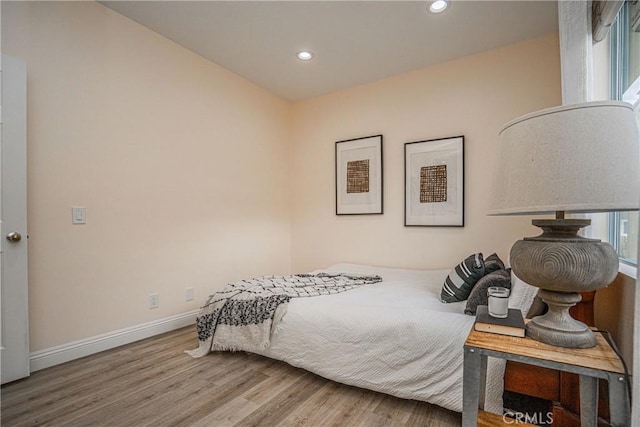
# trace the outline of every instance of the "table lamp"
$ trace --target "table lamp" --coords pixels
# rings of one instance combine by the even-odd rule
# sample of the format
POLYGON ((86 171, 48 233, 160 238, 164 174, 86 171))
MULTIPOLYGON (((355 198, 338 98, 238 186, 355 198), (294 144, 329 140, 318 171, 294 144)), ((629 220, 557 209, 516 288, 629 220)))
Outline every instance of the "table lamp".
POLYGON ((565 213, 581 213, 638 210, 640 195, 640 160, 638 127, 632 107, 624 102, 589 102, 547 109, 526 115, 507 123, 499 134, 497 158, 488 215, 523 215, 555 213, 555 219, 536 219, 531 223, 543 230, 541 235, 517 241, 511 249, 510 260, 513 273, 523 281, 540 288, 539 295, 549 308, 546 314, 534 318, 527 324, 527 335, 536 340, 556 346, 571 348, 588 348, 596 345, 595 335, 585 324, 572 318, 568 309, 582 299, 579 292, 595 290, 609 285, 616 277, 618 270, 618 255, 608 242, 578 236, 579 229, 590 225, 590 219, 565 219, 565 213))

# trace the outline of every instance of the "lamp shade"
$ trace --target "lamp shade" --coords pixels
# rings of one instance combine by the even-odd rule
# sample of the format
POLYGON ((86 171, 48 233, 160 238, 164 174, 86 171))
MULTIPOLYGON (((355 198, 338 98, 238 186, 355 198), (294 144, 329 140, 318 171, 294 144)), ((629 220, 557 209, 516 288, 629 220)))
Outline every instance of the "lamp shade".
POLYGON ((638 127, 632 107, 624 102, 590 102, 547 109, 523 116, 506 124, 499 134, 497 158, 488 215, 532 214, 551 213, 556 211, 579 212, 591 212, 637 210, 639 206, 640 182, 640 160, 638 127))

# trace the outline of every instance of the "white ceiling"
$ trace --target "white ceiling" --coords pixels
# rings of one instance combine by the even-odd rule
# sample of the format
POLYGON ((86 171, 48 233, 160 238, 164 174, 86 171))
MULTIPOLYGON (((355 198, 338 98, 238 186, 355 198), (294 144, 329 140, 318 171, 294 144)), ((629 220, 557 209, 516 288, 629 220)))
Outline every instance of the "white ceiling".
POLYGON ((288 100, 297 101, 381 79, 416 69, 557 31, 557 1, 453 1, 449 9, 442 14, 434 15, 426 12, 428 1, 105 1, 101 3, 256 84, 288 100), (315 57, 311 62, 300 62, 294 54, 301 49, 313 50, 315 57))

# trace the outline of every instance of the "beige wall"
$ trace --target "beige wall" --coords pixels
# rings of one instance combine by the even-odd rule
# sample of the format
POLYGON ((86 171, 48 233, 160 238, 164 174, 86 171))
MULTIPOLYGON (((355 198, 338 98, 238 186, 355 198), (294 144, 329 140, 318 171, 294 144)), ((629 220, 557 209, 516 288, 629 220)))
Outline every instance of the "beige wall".
POLYGON ((294 158, 293 171, 295 176, 292 253, 294 271, 304 271, 341 261, 413 268, 450 268, 471 252, 481 251, 488 255, 496 250, 505 261, 514 241, 525 235, 536 235, 539 231, 530 225, 530 217, 487 217, 486 212, 493 171, 497 135, 503 124, 518 116, 538 109, 561 104, 559 50, 557 34, 544 37, 416 71, 297 104, 294 111, 293 128, 294 158), (403 227, 404 143, 458 135, 465 135, 465 228, 403 227), (384 215, 335 216, 334 141, 383 133, 384 140, 384 215))
POLYGON ((196 309, 216 286, 247 276, 290 272, 289 104, 99 4, 91 2, 2 3, 2 52, 25 60, 28 71, 28 159, 29 283, 31 352, 196 309), (87 206, 87 225, 71 226, 71 209, 73 205, 87 206), (160 294, 160 309, 147 309, 148 293, 160 294), (195 288, 195 301, 185 302, 184 287, 195 288))
POLYGON ((633 355, 634 323, 633 325, 636 279, 620 272, 615 281, 607 287, 599 290, 596 294, 594 305, 595 317, 595 325, 602 330, 609 331, 620 350, 629 368, 632 368, 633 355))

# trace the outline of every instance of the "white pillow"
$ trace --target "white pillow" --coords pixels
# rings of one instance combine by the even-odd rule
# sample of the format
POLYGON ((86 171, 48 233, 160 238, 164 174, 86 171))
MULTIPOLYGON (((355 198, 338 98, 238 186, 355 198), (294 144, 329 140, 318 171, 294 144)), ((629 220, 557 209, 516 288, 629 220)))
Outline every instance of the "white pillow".
POLYGON ((511 291, 509 299, 509 308, 516 308, 521 310, 524 318, 527 314, 539 289, 539 288, 528 284, 517 277, 512 270, 511 275, 511 291))

